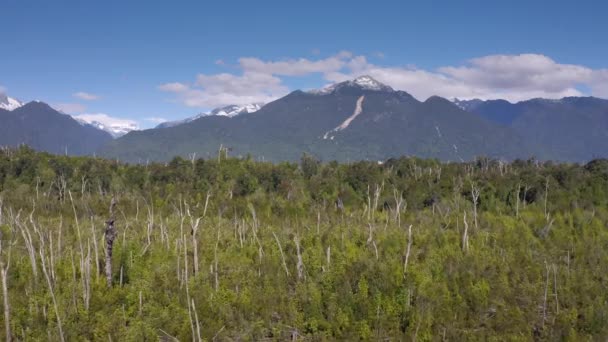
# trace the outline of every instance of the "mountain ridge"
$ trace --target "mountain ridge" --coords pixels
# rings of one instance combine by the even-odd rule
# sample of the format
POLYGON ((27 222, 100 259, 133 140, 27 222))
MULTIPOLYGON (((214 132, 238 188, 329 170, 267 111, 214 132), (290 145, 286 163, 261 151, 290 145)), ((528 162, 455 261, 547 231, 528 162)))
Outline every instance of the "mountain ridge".
POLYGON ((59 154, 84 155, 92 155, 104 144, 113 138, 107 133, 91 126, 84 126, 69 115, 57 111, 47 104, 39 101, 32 101, 10 111, 0 109, 0 146, 17 146, 23 144, 28 145, 34 149, 59 154))
POLYGON ((267 104, 256 112, 231 118, 203 117, 183 125, 128 134, 110 143, 101 150, 99 154, 133 161, 166 160, 174 156, 195 153, 200 156, 213 156, 220 145, 230 147, 235 155, 251 155, 269 160, 296 160, 305 152, 326 160, 346 160, 367 159, 380 160, 403 154, 451 160, 469 159, 481 154, 510 158, 515 156, 506 146, 519 146, 521 139, 508 128, 502 128, 476 115, 463 111, 446 99, 436 97, 421 103, 406 92, 394 90, 364 75, 363 82, 349 81, 339 83, 321 92, 295 90, 281 98, 267 104), (326 133, 342 125, 351 117, 351 121, 342 129, 334 132, 333 139, 323 139, 326 133), (358 101, 363 96, 360 113, 353 117, 358 101), (437 136, 437 129, 444 131, 442 136, 437 136), (469 133, 470 129, 479 131, 474 134, 469 133), (501 137, 509 142, 498 141, 501 137))

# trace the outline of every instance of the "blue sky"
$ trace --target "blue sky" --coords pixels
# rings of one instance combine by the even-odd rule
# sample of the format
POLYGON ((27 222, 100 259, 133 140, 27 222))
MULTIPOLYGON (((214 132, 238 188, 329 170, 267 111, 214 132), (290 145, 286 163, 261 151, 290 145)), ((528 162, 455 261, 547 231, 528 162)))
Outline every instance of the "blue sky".
POLYGON ((314 88, 366 73, 396 88, 408 91, 421 100, 433 94, 449 97, 486 98, 503 97, 513 101, 534 97, 559 97, 569 95, 589 95, 608 97, 608 22, 605 18, 608 8, 605 1, 415 1, 299 1, 185 2, 149 1, 48 1, 2 0, 0 28, 3 37, 0 50, 0 85, 9 96, 25 100, 40 99, 73 114, 104 114, 113 117, 135 120, 143 127, 155 126, 153 118, 178 119, 224 104, 268 101, 298 88, 314 88))

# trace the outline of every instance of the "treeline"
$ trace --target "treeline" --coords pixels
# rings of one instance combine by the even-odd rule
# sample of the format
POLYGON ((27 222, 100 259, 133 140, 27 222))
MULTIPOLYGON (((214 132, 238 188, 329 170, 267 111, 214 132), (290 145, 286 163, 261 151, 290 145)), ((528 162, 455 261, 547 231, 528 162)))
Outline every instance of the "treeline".
POLYGON ((391 159, 384 162, 324 163, 304 154, 299 163, 270 164, 245 158, 190 159, 176 158, 166 164, 131 165, 98 158, 56 156, 23 148, 0 151, 0 273, 3 286, 3 338, 19 340, 279 340, 292 339, 325 340, 381 339, 418 340, 602 339, 608 336, 608 160, 594 160, 584 165, 543 163, 533 160, 506 162, 483 158, 467 163, 450 163, 412 158, 391 159), (105 279, 106 230, 111 220, 116 228, 109 287, 105 279))

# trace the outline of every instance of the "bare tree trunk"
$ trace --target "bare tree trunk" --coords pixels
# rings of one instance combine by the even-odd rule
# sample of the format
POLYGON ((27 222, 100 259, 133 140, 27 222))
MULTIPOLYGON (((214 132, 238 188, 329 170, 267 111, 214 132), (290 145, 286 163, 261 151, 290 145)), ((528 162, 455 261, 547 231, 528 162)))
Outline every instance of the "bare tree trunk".
POLYGON ((412 243, 412 225, 409 225, 408 230, 408 242, 407 247, 404 264, 404 278, 405 276, 407 271, 408 263, 410 255, 412 243))
POLYGON ((477 210, 478 200, 480 195, 480 191, 478 187, 477 187, 472 184, 471 187, 471 192, 473 201, 474 217, 474 222, 475 228, 477 231, 478 227, 477 210))
POLYGON ((98 252, 97 237, 95 231, 95 226, 93 220, 91 220, 91 228, 93 244, 94 248, 95 262, 96 271, 95 275, 96 279, 98 277, 100 273, 99 266, 99 257, 98 252))
POLYGON ((296 234, 294 238, 294 241, 296 245, 297 259, 297 264, 298 280, 302 280, 305 279, 304 270, 304 266, 303 259, 301 254, 300 241, 298 235, 296 234))
POLYGON ((469 245, 468 240, 468 223, 466 217, 466 212, 465 210, 463 219, 465 228, 464 229, 462 241, 462 247, 464 252, 466 253, 468 250, 469 245))
POLYGON ((186 291, 187 303, 191 329, 193 341, 195 340, 195 330, 194 319, 192 315, 192 309, 190 297, 189 293, 188 280, 188 265, 187 248, 187 244, 185 235, 182 235, 182 243, 184 251, 184 275, 186 291))
MULTIPOLYGON (((44 247, 45 246, 41 245, 39 251, 39 253, 41 260, 43 272, 48 284, 49 290, 55 311, 61 342, 65 341, 62 327, 62 323, 60 317, 57 303, 54 291, 54 287, 51 281, 47 268, 45 258, 43 251, 44 247)), ((43 239, 40 233, 40 240, 42 244, 43 239)))
POLYGON ((286 262, 282 248, 282 247, 278 238, 276 234, 274 232, 272 233, 276 241, 279 248, 280 254, 282 258, 282 261, 284 269, 288 278, 290 275, 286 262))
POLYGON ((521 182, 518 182, 517 188, 516 201, 516 216, 518 219, 519 215, 519 210, 520 198, 521 186, 521 182))
POLYGON ((110 206, 109 211, 110 216, 106 224, 106 229, 105 233, 106 241, 106 255, 105 270, 107 283, 108 287, 112 287, 112 256, 113 246, 114 240, 116 236, 116 231, 114 225, 115 220, 114 209, 116 205, 116 201, 113 196, 110 206))
POLYGON ((542 325, 544 329, 544 327, 547 317, 547 301, 549 282, 549 267, 546 263, 546 261, 545 260, 546 274, 546 281, 544 294, 543 309, 542 325))
POLYGON ((548 197, 548 192, 549 180, 547 176, 545 183, 545 187, 544 210, 545 217, 548 219, 547 205, 548 197))
POLYGON ((219 265, 219 261, 217 253, 219 245, 220 235, 220 222, 218 222, 216 243, 214 250, 214 272, 215 288, 216 292, 218 291, 219 287, 219 271, 218 269, 219 265))
POLYGON ((198 231, 199 225, 201 218, 196 218, 194 221, 191 216, 190 216, 189 209, 188 208, 188 214, 190 218, 191 230, 192 239, 193 253, 193 275, 195 275, 196 276, 199 272, 198 249, 197 233, 198 231))
MULTIPOLYGON (((397 193, 397 191, 394 187, 393 192, 396 207, 395 210, 395 219, 397 222, 399 227, 401 227, 401 211, 404 199, 403 198, 403 192, 400 193, 398 198, 397 193)), ((407 207, 407 202, 406 205, 407 207)))
POLYGON ((328 271, 330 270, 331 260, 331 246, 328 246, 326 250, 326 254, 327 270, 328 271))
MULTIPOLYGON (((0 261, 0 271, 2 286, 3 299, 4 309, 5 333, 7 342, 11 342, 12 338, 10 323, 10 307, 8 291, 7 280, 7 274, 10 267, 10 245, 9 247, 8 256, 8 260, 5 267, 4 259, 0 261)), ((1 242, 0 243, 0 254, 2 250, 1 242)))
POLYGON ((198 335, 196 335, 199 342, 202 341, 200 327, 200 325, 196 308, 195 304, 194 299, 191 299, 192 311, 193 311, 195 316, 196 325, 197 331, 196 329, 197 334, 198 335))

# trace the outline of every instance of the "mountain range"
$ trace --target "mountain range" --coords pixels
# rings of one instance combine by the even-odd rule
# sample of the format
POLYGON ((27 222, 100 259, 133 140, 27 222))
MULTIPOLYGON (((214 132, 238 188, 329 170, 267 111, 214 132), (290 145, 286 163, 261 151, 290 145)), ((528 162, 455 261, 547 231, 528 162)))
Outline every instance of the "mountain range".
POLYGON ((25 144, 35 149, 57 154, 86 155, 92 155, 103 145, 112 140, 112 136, 108 133, 93 126, 81 123, 70 116, 59 112, 43 102, 34 101, 18 106, 11 110, 0 109, 0 146, 14 146, 25 144))
MULTIPOLYGON (((324 160, 352 161, 357 160, 380 160, 403 155, 433 158, 449 161, 469 160, 482 155, 496 158, 509 159, 534 157, 538 159, 581 162, 600 157, 608 157, 608 100, 590 97, 570 97, 557 100, 535 99, 514 103, 503 100, 450 100, 435 96, 421 102, 406 92, 392 89, 368 76, 362 76, 355 79, 331 85, 321 89, 306 91, 297 90, 270 103, 223 107, 182 120, 164 123, 153 129, 138 131, 134 130, 114 139, 100 128, 77 121, 56 111, 55 119, 71 120, 83 130, 93 130, 86 140, 94 140, 79 149, 68 149, 68 153, 81 154, 97 153, 104 156, 132 162, 165 161, 177 155, 186 156, 215 157, 221 145, 233 156, 250 156, 271 161, 296 160, 305 152, 324 160)), ((0 144, 27 143, 38 149, 63 153, 66 142, 37 141, 33 138, 37 133, 31 130, 18 138, 0 140, 0 144)), ((16 109, 0 114, 0 130, 4 129, 9 113, 23 115, 30 110, 31 102, 16 109)), ((79 134, 75 126, 74 131, 62 131, 63 135, 79 134)), ((11 129, 13 133, 27 129, 27 125, 11 129)), ((57 138, 57 134, 47 134, 57 138)))

